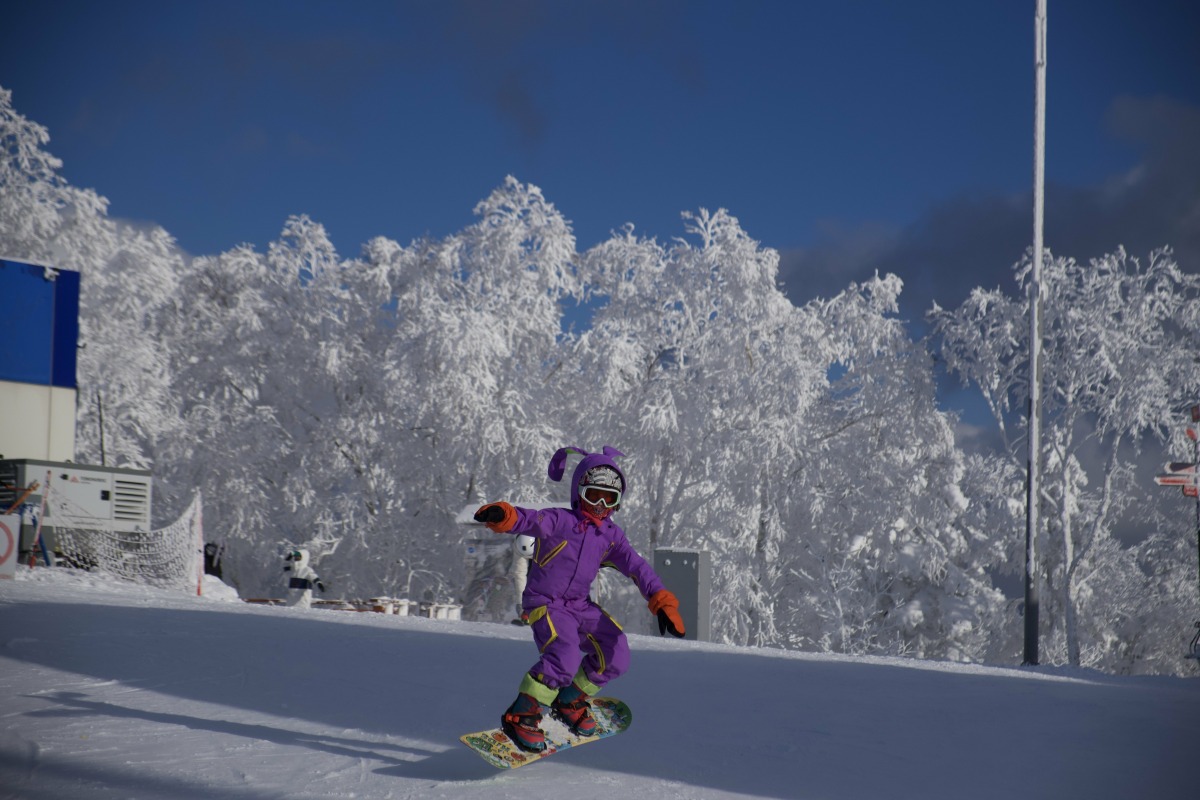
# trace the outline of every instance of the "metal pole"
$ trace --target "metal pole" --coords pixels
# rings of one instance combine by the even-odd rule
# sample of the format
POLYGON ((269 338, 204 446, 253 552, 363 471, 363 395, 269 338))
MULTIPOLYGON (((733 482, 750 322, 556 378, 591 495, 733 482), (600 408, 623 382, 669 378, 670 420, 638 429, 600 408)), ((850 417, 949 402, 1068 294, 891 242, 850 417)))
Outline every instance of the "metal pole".
MULTIPOLYGON (((1193 465, 1196 472, 1200 474, 1200 431, 1193 427, 1187 427, 1186 432, 1187 436, 1193 441, 1194 447, 1193 465)), ((1198 581, 1200 581, 1200 486, 1196 486, 1197 491, 1195 516, 1196 522, 1196 534, 1198 558, 1198 581)), ((1197 631, 1191 640, 1187 657, 1200 660, 1200 621, 1196 621, 1195 626, 1197 631)), ((1200 405, 1196 405, 1191 408, 1191 417, 1193 424, 1200 423, 1200 405)))
POLYGON ((1039 529, 1039 506, 1041 474, 1041 274, 1043 254, 1045 124, 1045 82, 1047 47, 1046 34, 1047 0, 1037 0, 1035 23, 1035 133, 1034 164, 1034 236, 1032 266, 1028 290, 1029 302, 1029 380, 1026 548, 1024 629, 1024 665, 1038 665, 1039 598, 1038 571, 1036 540, 1039 529))
MULTIPOLYGON (((1196 511, 1195 515, 1198 559, 1198 586, 1200 586, 1200 486, 1197 486, 1198 491, 1196 499, 1196 511)), ((1194 445, 1194 456, 1193 463, 1197 472, 1200 473, 1200 433, 1194 429, 1187 429, 1193 439, 1194 445)), ((1200 422, 1200 414, 1197 410, 1200 406, 1193 409, 1193 418, 1196 422, 1200 422)))
POLYGON ((99 443, 101 466, 106 466, 106 458, 104 434, 104 416, 102 396, 99 388, 96 389, 96 398, 98 413, 99 443))

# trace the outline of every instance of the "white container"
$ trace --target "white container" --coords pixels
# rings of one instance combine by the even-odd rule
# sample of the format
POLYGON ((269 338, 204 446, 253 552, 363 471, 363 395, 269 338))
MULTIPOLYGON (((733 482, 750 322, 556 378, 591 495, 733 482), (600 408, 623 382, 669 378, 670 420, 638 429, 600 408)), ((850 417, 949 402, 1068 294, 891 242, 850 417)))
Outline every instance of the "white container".
POLYGON ((390 598, 371 598, 370 601, 372 611, 378 613, 391 614, 395 613, 395 602, 390 598))
POLYGON ((462 606, 457 604, 440 603, 431 605, 429 615, 432 618, 441 620, 456 621, 461 620, 461 614, 462 606))

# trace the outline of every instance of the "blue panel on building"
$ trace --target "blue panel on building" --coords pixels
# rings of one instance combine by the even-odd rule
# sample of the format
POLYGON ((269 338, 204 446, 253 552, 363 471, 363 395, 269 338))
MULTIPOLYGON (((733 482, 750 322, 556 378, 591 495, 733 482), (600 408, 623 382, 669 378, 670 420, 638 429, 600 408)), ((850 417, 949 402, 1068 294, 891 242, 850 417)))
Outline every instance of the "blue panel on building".
POLYGON ((0 380, 76 388, 76 358, 80 281, 80 273, 47 269, 41 266, 0 259, 0 380))
POLYGON ((59 271, 55 281, 54 328, 51 383, 55 386, 76 389, 76 363, 79 329, 80 273, 68 271, 59 271))

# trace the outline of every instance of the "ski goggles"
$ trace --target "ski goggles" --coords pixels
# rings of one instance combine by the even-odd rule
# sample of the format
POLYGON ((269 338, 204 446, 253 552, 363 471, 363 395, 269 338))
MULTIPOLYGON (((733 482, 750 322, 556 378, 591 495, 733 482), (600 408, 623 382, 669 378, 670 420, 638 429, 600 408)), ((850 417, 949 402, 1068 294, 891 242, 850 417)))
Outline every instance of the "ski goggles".
POLYGON ((586 484, 579 487, 580 495, 583 500, 592 505, 597 505, 609 508, 616 508, 621 502, 621 492, 615 488, 591 484, 586 484))

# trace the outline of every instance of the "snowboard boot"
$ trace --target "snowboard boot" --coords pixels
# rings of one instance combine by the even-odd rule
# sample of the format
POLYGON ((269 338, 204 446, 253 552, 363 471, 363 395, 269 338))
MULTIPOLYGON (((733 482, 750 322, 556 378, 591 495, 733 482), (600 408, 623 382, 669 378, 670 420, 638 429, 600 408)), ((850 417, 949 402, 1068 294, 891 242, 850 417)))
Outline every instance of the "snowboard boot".
POLYGON ((502 729, 509 738, 522 749, 533 752, 540 752, 546 748, 545 736, 540 727, 542 716, 542 708, 538 700, 526 693, 521 693, 502 717, 502 729))
POLYGON ((561 690, 551 707, 552 716, 568 727, 573 734, 584 737, 595 735, 598 731, 598 725, 591 713, 587 695, 573 683, 561 690))

